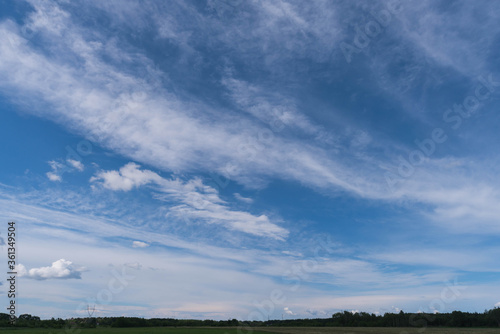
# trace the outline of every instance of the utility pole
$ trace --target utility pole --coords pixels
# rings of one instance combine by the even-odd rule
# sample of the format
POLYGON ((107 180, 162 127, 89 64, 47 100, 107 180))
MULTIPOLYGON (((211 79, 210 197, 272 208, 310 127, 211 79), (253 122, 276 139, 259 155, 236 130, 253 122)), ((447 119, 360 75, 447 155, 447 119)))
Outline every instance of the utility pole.
POLYGON ((93 317, 92 317, 95 311, 95 306, 94 304, 91 308, 90 305, 87 305, 87 312, 89 316, 88 320, 89 319, 90 321, 89 322, 92 326, 93 322, 93 317))

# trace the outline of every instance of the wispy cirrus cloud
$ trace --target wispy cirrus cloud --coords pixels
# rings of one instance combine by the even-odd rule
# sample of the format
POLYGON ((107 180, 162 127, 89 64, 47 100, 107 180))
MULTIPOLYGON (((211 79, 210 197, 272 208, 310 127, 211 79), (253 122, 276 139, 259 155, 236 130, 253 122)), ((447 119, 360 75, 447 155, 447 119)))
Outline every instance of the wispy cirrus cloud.
POLYGON ((233 194, 236 199, 242 202, 249 204, 253 203, 253 199, 252 198, 244 197, 238 193, 235 193, 233 194))
MULTIPOLYGON (((470 262, 466 261, 455 267, 458 271, 448 270, 423 270, 418 267, 428 256, 434 256, 430 250, 421 260, 417 254, 390 258, 386 253, 376 257, 372 251, 367 254, 342 252, 343 245, 327 243, 317 256, 312 257, 295 252, 293 256, 263 249, 249 249, 237 247, 215 247, 210 243, 201 243, 155 231, 140 230, 116 224, 113 220, 81 213, 76 214, 24 204, 11 200, 0 200, 0 216, 12 216, 14 211, 17 217, 21 218, 26 229, 24 251, 30 255, 30 261, 40 261, 48 256, 66 249, 77 263, 89 263, 90 271, 80 278, 85 279, 84 287, 91 283, 91 292, 99 291, 103 286, 102 277, 110 276, 108 263, 121 264, 125 255, 128 260, 124 267, 132 269, 134 278, 120 299, 132 306, 125 313, 132 315, 141 312, 149 316, 158 316, 159 312, 173 312, 166 309, 164 295, 178 296, 182 303, 168 302, 168 309, 177 310, 177 316, 207 316, 224 319, 229 314, 237 314, 244 318, 256 308, 252 301, 268 298, 269 292, 279 288, 286 293, 288 307, 298 317, 307 316, 306 310, 313 304, 316 312, 330 312, 351 304, 354 309, 384 312, 384 308, 424 300, 428 303, 439 295, 445 281, 454 279, 470 262), (138 252, 130 246, 131 241, 121 243, 122 239, 139 241, 144 239, 155 243, 157 252, 138 252), (138 309, 134 303, 139 294, 150 297, 147 311, 138 309), (169 288, 160 295, 155 287, 164 281, 167 272, 169 288), (204 291, 201 297, 194 294, 184 295, 183 288, 193 292, 200 288, 204 291), (228 293, 229 285, 243 297, 235 303, 233 290, 228 293), (337 292, 326 298, 324 288, 337 292), (210 300, 218 300, 217 309, 210 305, 210 300), (408 266, 416 266, 412 272, 408 272, 408 266), (237 276, 239 289, 233 284, 237 276), (248 282, 242 290, 240 282, 248 282), (369 305, 364 304, 368 295, 369 305)), ((68 263, 61 260, 59 264, 43 267, 35 267, 32 279, 46 283, 54 281, 58 275, 68 278, 76 278, 75 267, 68 273, 68 263)), ((49 290, 43 292, 34 285, 24 292, 31 296, 49 300, 48 295, 61 286, 50 286, 49 290)), ((318 236, 312 244, 302 245, 301 251, 311 252, 325 241, 318 236)), ((81 295, 81 284, 72 291, 68 291, 68 295, 84 301, 86 297, 81 295)), ((489 260, 484 259, 474 270, 488 270, 489 260)), ((477 285, 467 289, 483 293, 488 288, 477 285)), ((447 256, 459 259, 461 252, 448 251, 447 256)), ((71 316, 69 312, 55 307, 54 312, 71 316)), ((114 314, 113 308, 102 308, 104 314, 114 314)), ((146 212, 136 211, 136 219, 146 212)), ((437 244, 435 254, 442 255, 437 244)))
MULTIPOLYGON (((11 21, 3 21, 0 27, 4 41, 0 49, 3 61, 0 66, 3 76, 1 83, 3 89, 12 92, 12 98, 35 102, 44 101, 50 108, 33 108, 31 112, 42 117, 52 119, 86 136, 94 139, 102 145, 139 162, 146 163, 161 170, 192 172, 205 171, 216 172, 250 187, 261 187, 269 180, 275 178, 301 183, 313 188, 335 193, 339 191, 369 199, 394 201, 407 200, 434 205, 437 218, 445 213, 451 215, 459 213, 454 207, 463 208, 467 198, 450 205, 444 202, 455 192, 467 192, 470 183, 481 193, 481 176, 465 177, 456 169, 450 178, 433 170, 441 162, 438 157, 429 157, 430 164, 419 167, 426 176, 416 176, 396 192, 389 193, 384 174, 388 168, 398 168, 398 156, 389 152, 411 152, 413 147, 384 138, 382 146, 378 144, 380 136, 367 130, 343 131, 331 137, 321 135, 322 127, 297 106, 297 100, 283 90, 267 94, 271 86, 265 81, 248 82, 230 73, 235 67, 228 64, 229 71, 220 70, 220 83, 226 87, 233 102, 249 116, 236 116, 224 107, 216 108, 209 106, 200 98, 189 98, 157 85, 162 76, 161 71, 154 69, 153 62, 146 53, 130 53, 122 60, 143 70, 122 71, 107 57, 115 54, 116 48, 106 48, 109 39, 75 23, 64 7, 52 2, 33 3, 34 9, 23 27, 11 21), (276 120, 306 133, 315 134, 320 141, 293 137, 268 125, 276 120), (22 34, 22 29, 26 27, 53 47, 57 52, 44 51, 34 47, 22 34), (465 179, 458 188, 442 181, 457 177, 465 179), (366 153, 370 150, 384 153, 379 155, 366 153), (278 104, 287 106, 286 110, 277 108, 278 104), (443 193, 439 198, 432 194, 443 193)), ((328 22, 306 20, 302 16, 330 13, 335 16, 336 10, 328 10, 322 5, 309 11, 302 11, 299 4, 267 4, 258 10, 267 24, 288 27, 288 33, 300 33, 298 40, 312 41, 320 31, 317 27, 328 22)), ((223 26, 233 24, 245 28, 246 23, 229 20, 222 22, 213 18, 202 18, 199 26, 189 27, 198 32, 206 23, 217 31, 223 26)), ((132 177, 125 185, 118 172, 106 176, 106 183, 126 190, 135 185, 132 177)), ((204 40, 180 34, 180 25, 176 24, 170 39, 187 38, 196 45, 204 40)), ((271 41, 279 36, 259 30, 250 39, 271 41)), ((337 117, 337 121, 329 123, 341 129, 354 124, 337 117)), ((144 6, 135 22, 155 8, 144 6)), ((228 43, 237 37, 221 35, 221 43, 228 43)), ((62 178, 53 171, 47 176, 54 182, 62 178)), ((368 60, 374 62, 389 58, 369 55, 368 60)), ((302 47, 290 44, 291 49, 299 52, 302 47)), ((412 97, 404 97, 408 103, 412 104, 412 97)), ((481 211, 469 209, 469 214, 481 211)), ((273 68, 274 61, 266 66, 273 68)), ((387 35, 395 33, 389 29, 387 35)))
POLYGON ((194 179, 184 182, 178 179, 166 179, 149 170, 141 170, 139 164, 129 163, 116 171, 101 171, 89 180, 94 183, 101 184, 105 189, 127 191, 133 188, 152 183, 157 187, 155 198, 178 204, 169 208, 169 214, 202 221, 212 224, 219 224, 233 230, 260 236, 264 236, 282 240, 288 235, 288 231, 270 220, 265 214, 257 216, 243 211, 232 210, 225 201, 220 198, 218 192, 215 188, 206 185, 199 179, 194 179))
POLYGON ((47 178, 51 181, 58 182, 62 181, 62 175, 69 171, 77 171, 82 172, 84 169, 84 164, 80 161, 71 159, 67 159, 66 164, 53 160, 49 161, 48 163, 52 170, 46 173, 47 178))

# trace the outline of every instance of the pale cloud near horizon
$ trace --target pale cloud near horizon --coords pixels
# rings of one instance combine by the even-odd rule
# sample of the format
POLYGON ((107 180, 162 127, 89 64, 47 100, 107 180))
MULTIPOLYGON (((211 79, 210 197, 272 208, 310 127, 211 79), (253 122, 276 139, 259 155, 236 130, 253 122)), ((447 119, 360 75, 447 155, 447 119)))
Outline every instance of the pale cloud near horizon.
MULTIPOLYGON (((125 314, 154 317, 161 310, 168 313, 178 310, 177 316, 193 316, 195 310, 223 319, 236 308, 238 317, 245 318, 255 310, 254 300, 264 301, 274 289, 283 289, 287 298, 287 306, 296 316, 307 316, 307 311, 312 305, 317 312, 331 313, 346 307, 381 312, 390 311, 391 305, 398 305, 416 300, 426 300, 424 307, 439 296, 447 281, 452 280, 469 267, 469 262, 464 262, 457 272, 425 274, 386 271, 387 265, 385 258, 360 260, 361 254, 354 255, 352 259, 346 259, 346 254, 337 259, 335 249, 330 257, 324 249, 320 253, 321 257, 310 259, 270 253, 265 250, 252 250, 214 247, 194 242, 174 243, 170 236, 155 232, 143 233, 143 240, 154 240, 155 244, 166 246, 158 249, 156 253, 143 253, 130 248, 130 242, 122 245, 110 242, 114 237, 135 238, 137 231, 114 225, 110 221, 44 209, 39 214, 34 208, 14 202, 4 203, 0 200, 0 215, 10 215, 10 210, 15 210, 26 226, 24 251, 31 261, 40 261, 67 248, 76 262, 87 265, 92 258, 92 270, 85 275, 85 285, 92 278, 94 294, 106 287, 107 281, 114 276, 109 273, 109 263, 122 264, 124 256, 130 261, 124 265, 134 271, 126 274, 136 277, 128 285, 120 299, 129 301, 132 306, 140 295, 151 300, 147 311, 132 307, 125 314), (158 294, 156 286, 165 283, 165 276, 172 287, 166 294, 178 296, 186 302, 180 303, 169 302, 166 307, 164 296, 158 294), (345 288, 342 295, 327 297, 314 284, 345 288), (205 298, 186 297, 176 286, 191 290, 198 286, 203 287, 205 298), (235 303, 233 294, 227 292, 227 287, 236 284, 241 288, 241 282, 247 282, 240 294, 239 302, 235 303), (384 288, 384 292, 364 294, 358 290, 366 286, 384 288), (220 304, 217 308, 211 307, 210 303, 215 297, 220 304), (172 252, 172 246, 181 249, 186 249, 187 253, 172 252), (77 244, 74 240, 84 241, 77 244)), ((36 267, 35 277, 48 277, 39 281, 49 282, 69 268, 68 261, 59 260, 59 264, 53 264, 48 267, 36 267)), ((24 290, 26 294, 48 298, 43 291, 34 286, 24 290)), ((467 292, 477 292, 487 297, 488 287, 479 286, 469 286, 467 292)), ((478 270, 487 270, 491 261, 483 261, 478 270)), ((393 263, 412 264, 403 258, 395 258, 393 263)), ((104 314, 112 314, 114 308, 103 307, 104 314)), ((75 316, 71 311, 64 310, 68 317, 75 316)), ((457 302, 468 296, 465 292, 457 302)), ((455 252, 455 257, 461 257, 460 252, 455 252)), ((309 247, 317 247, 317 242, 309 247)), ((56 285, 52 289, 61 289, 56 285)))

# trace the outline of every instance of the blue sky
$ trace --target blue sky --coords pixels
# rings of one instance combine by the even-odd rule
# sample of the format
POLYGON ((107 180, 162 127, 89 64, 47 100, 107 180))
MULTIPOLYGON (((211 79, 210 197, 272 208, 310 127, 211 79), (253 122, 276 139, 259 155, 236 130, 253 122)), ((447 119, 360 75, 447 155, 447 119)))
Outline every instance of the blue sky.
MULTIPOLYGON (((327 317, 338 311, 395 312, 480 311, 499 305, 500 211, 498 135, 500 98, 500 4, 486 1, 251 1, 229 0, 187 1, 0 1, 0 128, 2 135, 0 175, 0 216, 5 225, 0 235, 5 240, 8 220, 18 222, 18 312, 35 314, 45 318, 87 316, 86 305, 95 305, 97 315, 229 319, 327 317)), ((3 304, 8 304, 5 284, 0 287, 3 304)))

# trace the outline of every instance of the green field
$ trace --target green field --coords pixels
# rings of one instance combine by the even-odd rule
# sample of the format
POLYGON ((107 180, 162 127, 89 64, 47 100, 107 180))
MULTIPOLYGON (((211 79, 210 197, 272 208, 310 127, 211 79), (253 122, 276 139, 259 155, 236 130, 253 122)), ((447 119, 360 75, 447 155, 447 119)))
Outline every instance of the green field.
MULTIPOLYGON (((107 334, 134 334, 138 333, 145 334, 251 334, 250 332, 243 330, 238 332, 237 328, 182 328, 160 327, 147 327, 145 328, 103 328, 74 330, 68 329, 43 329, 39 328, 29 329, 24 329, 8 328, 0 329, 0 333, 27 334, 107 334)), ((263 334, 266 332, 258 331, 253 331, 252 334, 263 334)))
POLYGON ((236 328, 168 328, 162 327, 160 328, 105 328, 73 330, 57 329, 30 329, 0 328, 0 333, 27 334, 91 334, 184 334, 263 334, 267 333, 298 334, 402 334, 418 333, 431 334, 500 334, 500 329, 476 329, 454 328, 444 328, 440 329, 434 328, 426 328, 425 330, 414 328, 373 328, 339 327, 300 327, 262 328, 251 331, 243 329, 238 331, 236 328))
POLYGON ((272 333, 303 334, 368 334, 416 334, 420 333, 427 334, 500 334, 500 329, 477 329, 455 328, 409 328, 365 327, 285 327, 281 328, 274 328, 271 330, 266 329, 264 330, 272 333))

